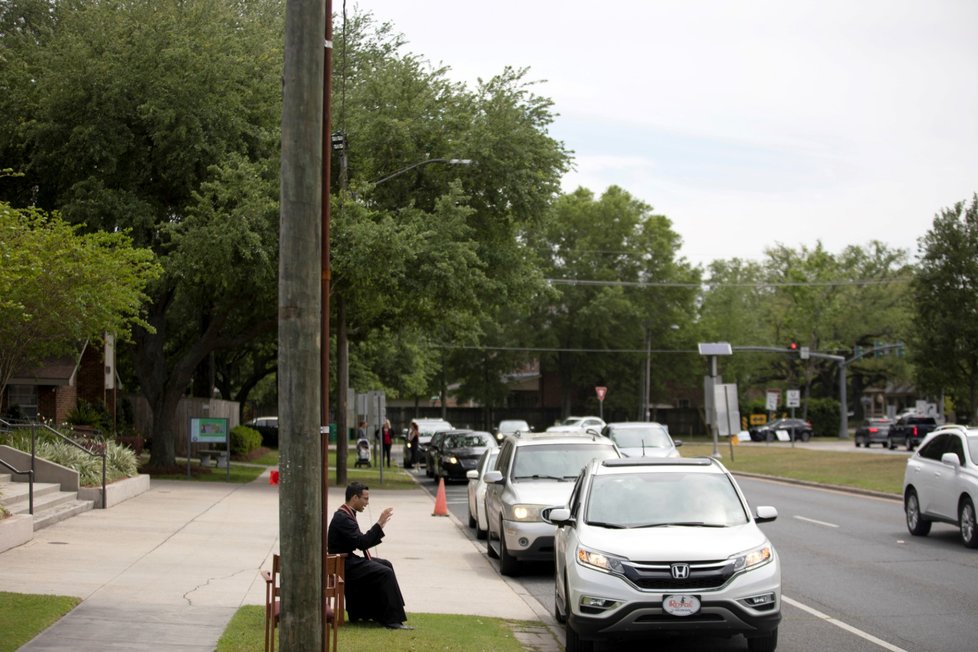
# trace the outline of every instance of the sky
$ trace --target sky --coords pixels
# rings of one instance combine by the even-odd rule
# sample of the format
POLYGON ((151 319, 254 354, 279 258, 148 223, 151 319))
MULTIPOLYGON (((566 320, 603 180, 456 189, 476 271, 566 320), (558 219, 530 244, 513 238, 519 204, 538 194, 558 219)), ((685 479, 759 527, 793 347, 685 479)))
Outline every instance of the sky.
MULTIPOLYGON (((971 0, 613 0, 587 3, 577 0, 347 0, 347 11, 371 12, 379 22, 391 22, 407 41, 405 50, 449 69, 448 77, 474 87, 478 79, 491 79, 506 67, 527 68, 539 94, 552 99, 557 117, 549 133, 573 152, 574 168, 562 181, 563 191, 586 187, 597 195, 616 184, 669 218, 683 242, 679 255, 697 265, 734 257, 761 261, 768 246, 813 247, 819 242, 830 252, 878 240, 916 256, 918 242, 941 210, 972 198, 978 187, 978 2, 971 0)), ((342 16, 343 0, 333 0, 334 14, 342 16)))

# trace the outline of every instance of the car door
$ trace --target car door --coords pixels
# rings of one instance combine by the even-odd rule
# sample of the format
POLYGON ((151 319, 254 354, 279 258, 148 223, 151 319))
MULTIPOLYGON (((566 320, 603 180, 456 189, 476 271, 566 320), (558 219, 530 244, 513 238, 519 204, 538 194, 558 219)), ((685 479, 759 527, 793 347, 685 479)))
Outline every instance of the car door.
POLYGON ((949 435, 939 435, 928 442, 908 462, 912 470, 911 480, 917 491, 920 508, 922 513, 933 516, 944 516, 940 506, 938 495, 940 486, 947 481, 948 470, 953 473, 953 469, 943 464, 940 460, 941 456, 947 448, 949 435))
POLYGON ((511 441, 505 441, 501 449, 494 468, 489 470, 498 470, 504 479, 501 484, 487 484, 486 488, 485 507, 490 541, 494 532, 494 523, 498 527, 501 517, 501 496, 508 478, 510 465, 512 461, 514 447, 511 441))
POLYGON ((944 463, 939 460, 940 472, 934 474, 933 500, 935 512, 949 519, 957 519, 958 498, 961 492, 960 488, 961 477, 960 468, 965 465, 964 446, 962 440, 957 434, 952 433, 945 436, 946 444, 941 454, 953 453, 957 456, 960 466, 955 468, 944 463))
POLYGON ((587 471, 584 469, 576 480, 575 485, 568 500, 568 505, 573 522, 556 528, 555 533, 555 577, 556 599, 563 605, 568 604, 565 595, 566 586, 564 582, 569 552, 575 551, 577 547, 577 526, 583 515, 581 507, 582 488, 587 471))

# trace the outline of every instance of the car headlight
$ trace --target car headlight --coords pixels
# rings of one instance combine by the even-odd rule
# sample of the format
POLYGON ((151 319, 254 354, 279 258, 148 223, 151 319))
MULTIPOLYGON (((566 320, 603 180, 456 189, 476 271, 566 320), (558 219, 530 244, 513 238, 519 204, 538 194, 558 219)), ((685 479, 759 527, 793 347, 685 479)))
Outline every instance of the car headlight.
POLYGON ((765 543, 764 545, 728 558, 734 563, 734 572, 739 572, 745 570, 749 570, 767 563, 773 559, 774 552, 772 547, 769 543, 765 543))
POLYGON ((520 504, 515 504, 506 508, 508 520, 522 521, 524 522, 541 521, 540 514, 542 506, 538 505, 520 504))
POLYGON ((621 558, 608 555, 582 547, 577 547, 577 559, 580 564, 591 568, 605 572, 620 574, 624 572, 621 558))
POLYGON ((458 463, 458 459, 454 456, 450 456, 447 460, 447 463, 450 464, 454 465, 458 463))

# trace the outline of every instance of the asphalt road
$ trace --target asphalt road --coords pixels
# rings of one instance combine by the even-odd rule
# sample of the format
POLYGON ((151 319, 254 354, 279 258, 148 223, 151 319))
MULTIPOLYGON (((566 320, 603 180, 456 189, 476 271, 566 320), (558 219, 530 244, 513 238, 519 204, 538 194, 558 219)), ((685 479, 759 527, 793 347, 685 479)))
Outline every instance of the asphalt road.
MULTIPOLYGON (((738 479, 752 506, 773 505, 779 510, 779 520, 762 526, 780 553, 783 577, 783 619, 779 632, 779 650, 791 652, 821 652, 841 649, 850 652, 947 652, 975 650, 974 637, 978 630, 973 617, 978 609, 978 551, 966 549, 959 541, 956 528, 936 523, 929 538, 911 537, 905 527, 901 502, 749 478, 738 479)), ((548 613, 553 609, 553 570, 551 564, 525 564, 518 580, 548 613)), ((656 641, 656 650, 746 650, 744 638, 722 639, 666 638, 656 641)), ((469 520, 465 484, 446 485, 448 508, 464 525, 469 520)), ((848 450, 864 454, 907 454, 903 451, 855 448, 851 441, 814 444, 825 449, 848 450)), ((632 646, 616 644, 599 645, 597 650, 622 652, 648 649, 648 643, 632 646)), ((434 495, 438 485, 429 480, 421 483, 434 495)), ((474 530, 465 529, 474 540, 474 530)))

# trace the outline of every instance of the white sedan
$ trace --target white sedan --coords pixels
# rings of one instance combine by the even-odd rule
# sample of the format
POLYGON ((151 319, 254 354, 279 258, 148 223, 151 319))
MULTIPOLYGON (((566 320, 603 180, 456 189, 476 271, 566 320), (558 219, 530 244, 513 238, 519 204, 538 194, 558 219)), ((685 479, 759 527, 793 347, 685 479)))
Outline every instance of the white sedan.
POLYGON ((468 484, 467 490, 468 494, 468 526, 476 528, 477 539, 485 539, 488 529, 487 513, 485 507, 486 484, 484 478, 486 471, 493 470, 500 448, 490 448, 481 457, 476 468, 467 472, 468 484))

